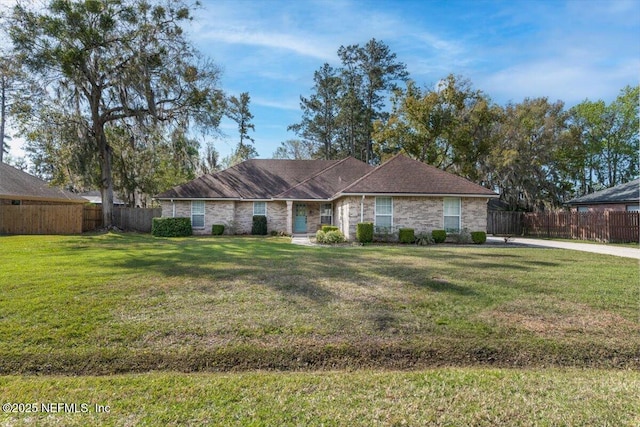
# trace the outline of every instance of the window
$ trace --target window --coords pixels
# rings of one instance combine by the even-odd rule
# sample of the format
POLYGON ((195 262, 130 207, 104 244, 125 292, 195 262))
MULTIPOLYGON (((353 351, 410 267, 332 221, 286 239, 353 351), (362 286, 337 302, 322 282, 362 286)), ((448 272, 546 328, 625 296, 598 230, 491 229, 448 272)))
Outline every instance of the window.
POLYGON ((260 215, 266 216, 267 213, 266 208, 266 202, 254 202, 253 205, 253 216, 260 215))
POLYGON ((332 204, 330 203, 328 204, 322 204, 320 208, 320 214, 321 224, 331 225, 332 223, 332 204))
POLYGON ((205 224, 204 225, 205 209, 205 201, 191 201, 191 216, 192 228, 204 228, 205 224))
POLYGON ((444 227, 445 231, 450 232, 459 232, 461 227, 460 228, 461 206, 461 198, 444 198, 444 227))
POLYGON ((392 228, 393 224, 393 206, 392 197, 375 197, 375 226, 378 228, 384 228, 388 231, 392 228))
POLYGON ((11 205, 17 206, 22 204, 21 201, 22 200, 11 200, 11 205))
POLYGON ((627 205, 626 207, 626 211, 629 212, 636 212, 640 211, 640 205, 627 205))
POLYGON ((586 206, 578 206, 577 210, 579 214, 580 213, 587 213, 589 212, 589 208, 586 206))

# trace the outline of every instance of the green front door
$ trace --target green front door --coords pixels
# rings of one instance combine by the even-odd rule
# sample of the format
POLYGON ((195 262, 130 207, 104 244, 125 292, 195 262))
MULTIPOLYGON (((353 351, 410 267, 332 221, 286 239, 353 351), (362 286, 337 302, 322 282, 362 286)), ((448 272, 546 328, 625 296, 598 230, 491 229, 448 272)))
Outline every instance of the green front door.
POLYGON ((295 209, 294 228, 294 233, 307 233, 307 208, 305 204, 296 204, 294 208, 295 209))

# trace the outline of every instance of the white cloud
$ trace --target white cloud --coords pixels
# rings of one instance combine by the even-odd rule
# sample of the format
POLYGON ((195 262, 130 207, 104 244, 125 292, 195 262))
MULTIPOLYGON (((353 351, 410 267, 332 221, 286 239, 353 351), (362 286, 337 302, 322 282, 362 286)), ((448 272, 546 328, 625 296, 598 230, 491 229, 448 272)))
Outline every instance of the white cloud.
POLYGON ((303 35, 299 35, 275 32, 262 32, 249 29, 245 27, 227 27, 207 30, 199 35, 200 39, 215 41, 232 44, 241 44, 273 48, 291 51, 297 54, 311 57, 326 61, 333 59, 336 56, 334 50, 329 50, 321 45, 303 35))
POLYGON ((508 101, 519 102, 526 97, 548 97, 551 101, 562 100, 569 106, 574 105, 588 98, 592 100, 602 99, 609 102, 615 98, 624 86, 638 84, 637 71, 640 67, 640 60, 629 61, 616 67, 608 67, 604 68, 568 61, 563 62, 544 60, 543 61, 522 63, 496 72, 480 78, 476 82, 478 87, 490 95, 498 102, 503 103, 508 101))

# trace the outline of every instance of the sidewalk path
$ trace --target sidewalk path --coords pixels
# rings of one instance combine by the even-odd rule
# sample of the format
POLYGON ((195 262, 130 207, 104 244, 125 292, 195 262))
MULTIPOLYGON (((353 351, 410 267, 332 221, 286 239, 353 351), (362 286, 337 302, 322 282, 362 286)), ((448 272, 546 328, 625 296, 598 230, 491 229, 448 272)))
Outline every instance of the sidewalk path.
POLYGON ((291 243, 294 244, 305 246, 316 246, 315 244, 311 242, 308 235, 293 235, 292 238, 291 243))
MULTIPOLYGON (((517 237, 509 239, 509 243, 534 247, 540 247, 564 249, 575 250, 610 255, 622 257, 633 258, 640 260, 640 249, 631 248, 629 247, 598 244, 578 243, 538 239, 517 237)), ((500 237, 489 237, 488 235, 487 240, 493 242, 504 242, 504 238, 500 237)))

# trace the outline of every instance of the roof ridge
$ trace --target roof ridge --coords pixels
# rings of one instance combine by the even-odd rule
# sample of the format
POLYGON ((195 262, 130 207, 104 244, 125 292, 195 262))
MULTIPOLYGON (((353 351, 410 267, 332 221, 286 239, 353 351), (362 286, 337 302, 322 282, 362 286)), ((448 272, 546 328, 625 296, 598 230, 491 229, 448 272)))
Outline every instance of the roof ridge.
POLYGON ((353 156, 349 156, 337 161, 318 172, 295 185, 290 187, 276 195, 271 198, 273 199, 278 198, 283 194, 288 192, 300 186, 321 175, 331 169, 344 162, 353 156))
POLYGON ((398 153, 385 162, 375 167, 370 171, 357 180, 352 183, 348 186, 340 191, 341 192, 335 193, 338 194, 346 191, 350 188, 354 186, 365 179, 378 170, 388 164, 393 160, 402 154, 403 153, 398 153))

